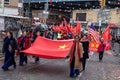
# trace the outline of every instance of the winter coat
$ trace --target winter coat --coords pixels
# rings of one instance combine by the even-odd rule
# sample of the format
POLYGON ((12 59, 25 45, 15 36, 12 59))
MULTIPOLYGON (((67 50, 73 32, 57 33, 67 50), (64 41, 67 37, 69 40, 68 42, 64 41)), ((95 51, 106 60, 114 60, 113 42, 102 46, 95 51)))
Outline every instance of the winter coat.
POLYGON ((81 42, 82 44, 84 52, 83 57, 83 58, 88 59, 89 57, 88 50, 89 52, 89 41, 83 41, 81 42))
POLYGON ((9 45, 11 47, 11 51, 17 50, 18 48, 17 42, 15 38, 11 37, 10 39, 10 43, 8 45, 7 42, 8 37, 7 36, 4 40, 3 48, 2 49, 2 53, 3 53, 7 51, 9 51, 9 45))
MULTIPOLYGON (((75 57, 75 62, 74 69, 79 69, 81 72, 83 70, 82 61, 81 62, 79 58, 78 60, 78 50, 77 52, 78 48, 76 44, 75 57)), ((81 43, 79 43, 80 47, 80 55, 81 55, 80 57, 82 60, 83 56, 83 52, 84 54, 83 48, 81 43)), ((71 51, 71 50, 70 48, 69 55, 70 57, 71 51)), ((71 63, 71 62, 70 61, 70 63, 71 63)), ((69 66, 70 66, 70 65, 69 64, 69 66)))
MULTIPOLYGON (((28 49, 31 45, 30 38, 26 36, 24 42, 23 47, 22 45, 23 49, 28 49)), ((21 49, 21 44, 23 37, 22 36, 18 38, 18 44, 20 51, 21 49)))

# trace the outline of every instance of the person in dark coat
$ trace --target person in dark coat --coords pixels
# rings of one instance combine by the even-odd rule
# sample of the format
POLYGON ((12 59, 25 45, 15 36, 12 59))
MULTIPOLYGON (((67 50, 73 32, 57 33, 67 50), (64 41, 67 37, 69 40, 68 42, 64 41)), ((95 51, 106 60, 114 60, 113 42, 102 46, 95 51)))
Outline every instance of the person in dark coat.
MULTIPOLYGON (((31 46, 30 42, 30 38, 27 36, 27 32, 25 31, 24 30, 22 34, 18 39, 18 41, 19 51, 27 49, 31 46)), ((22 66, 23 66, 24 61, 27 65, 27 55, 22 52, 19 52, 20 58, 19 65, 22 66)))
POLYGON ((70 77, 72 77, 79 76, 81 73, 83 69, 82 63, 83 53, 84 53, 82 45, 79 41, 80 37, 79 35, 75 35, 74 39, 73 44, 71 47, 70 52, 69 50, 69 55, 68 55, 70 58, 70 77))
POLYGON ((5 55, 4 63, 2 67, 3 70, 8 70, 9 67, 13 65, 14 68, 16 68, 16 63, 14 58, 15 52, 15 51, 17 48, 17 43, 14 37, 13 36, 12 32, 7 32, 7 36, 4 40, 3 49, 2 48, 2 53, 6 54, 5 55))
POLYGON ((84 51, 83 56, 83 61, 82 59, 83 65, 83 70, 85 70, 86 63, 86 59, 90 58, 89 57, 88 50, 89 52, 89 38, 88 40, 87 35, 84 35, 81 41, 83 48, 84 51))
MULTIPOLYGON (((37 31, 36 34, 33 35, 31 42, 32 44, 36 39, 37 37, 41 35, 41 32, 39 31, 37 31)), ((32 56, 35 57, 35 62, 36 64, 39 60, 39 57, 32 56)))

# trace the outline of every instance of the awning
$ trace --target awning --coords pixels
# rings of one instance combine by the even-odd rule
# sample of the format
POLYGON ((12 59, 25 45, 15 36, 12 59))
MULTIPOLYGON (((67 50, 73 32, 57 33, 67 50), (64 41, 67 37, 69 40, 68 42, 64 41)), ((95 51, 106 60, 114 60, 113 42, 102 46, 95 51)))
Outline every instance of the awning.
POLYGON ((110 23, 107 25, 111 28, 117 28, 117 24, 113 23, 110 23))

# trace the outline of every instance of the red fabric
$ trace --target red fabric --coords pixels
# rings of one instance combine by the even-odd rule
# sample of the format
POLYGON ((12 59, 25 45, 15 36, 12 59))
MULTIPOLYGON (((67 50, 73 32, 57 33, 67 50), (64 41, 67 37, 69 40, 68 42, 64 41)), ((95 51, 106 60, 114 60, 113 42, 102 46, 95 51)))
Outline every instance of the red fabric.
MULTIPOLYGON (((25 39, 24 45, 24 49, 26 49, 30 47, 31 46, 30 43, 30 39, 31 38, 27 37, 25 39)), ((17 42, 18 44, 19 47, 22 41, 22 37, 23 36, 19 37, 17 42)))
POLYGON ((103 43, 101 43, 98 48, 98 52, 104 52, 105 48, 105 44, 103 43))
POLYGON ((71 63, 75 52, 75 50, 74 50, 77 44, 78 49, 77 48, 78 54, 78 56, 79 62, 81 57, 80 51, 80 47, 79 42, 77 43, 74 41, 70 52, 70 61, 71 63))
POLYGON ((64 17, 64 22, 67 34, 68 32, 72 34, 72 37, 74 37, 74 33, 72 31, 70 24, 69 25, 64 17))
POLYGON ((76 30, 76 34, 78 34, 82 31, 81 30, 80 31, 81 27, 80 23, 77 23, 76 30))
POLYGON ((89 52, 98 52, 98 48, 100 43, 96 43, 96 41, 94 39, 90 41, 89 46, 89 52))
POLYGON ((66 28, 67 28, 67 32, 73 33, 72 32, 70 28, 70 25, 67 25, 66 28))
POLYGON ((59 59, 66 58, 66 57, 68 54, 68 52, 70 48, 72 45, 73 40, 54 40, 56 41, 51 40, 41 37, 37 37, 37 38, 31 47, 21 52, 24 52, 26 54, 32 55, 37 57, 51 59, 59 59))
POLYGON ((20 46, 22 39, 22 37, 19 37, 17 41, 18 46, 20 46))
POLYGON ((104 44, 105 42, 106 46, 105 50, 110 50, 111 49, 111 45, 110 41, 111 39, 110 32, 110 28, 108 26, 107 29, 103 32, 102 37, 104 40, 104 44))
POLYGON ((59 26, 55 26, 57 27, 53 27, 54 32, 59 32, 60 30, 59 26))
POLYGON ((67 22, 65 18, 64 19, 65 28, 67 26, 67 22))
POLYGON ((50 5, 52 5, 52 0, 50 0, 50 5))
POLYGON ((81 55, 80 50, 80 45, 78 41, 77 45, 78 49, 77 48, 78 54, 78 58, 80 62, 81 55))
POLYGON ((30 42, 30 38, 28 36, 25 40, 24 44, 24 48, 27 49, 31 46, 30 42))
POLYGON ((71 48, 70 55, 70 61, 71 63, 73 58, 74 52, 76 50, 74 50, 76 46, 76 43, 74 41, 73 44, 71 48))

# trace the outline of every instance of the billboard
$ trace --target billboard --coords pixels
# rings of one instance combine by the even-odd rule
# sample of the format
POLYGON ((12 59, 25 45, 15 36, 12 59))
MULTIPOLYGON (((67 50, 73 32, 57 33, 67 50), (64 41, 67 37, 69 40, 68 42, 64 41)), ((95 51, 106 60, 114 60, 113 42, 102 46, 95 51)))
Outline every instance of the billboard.
POLYGON ((0 0, 0 14, 3 14, 4 12, 4 0, 0 0))

